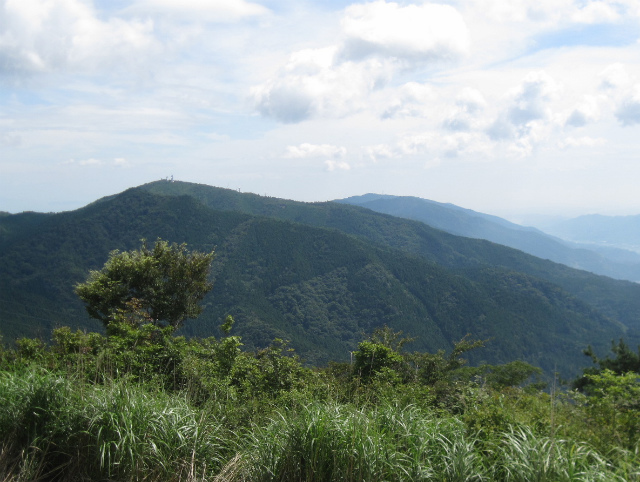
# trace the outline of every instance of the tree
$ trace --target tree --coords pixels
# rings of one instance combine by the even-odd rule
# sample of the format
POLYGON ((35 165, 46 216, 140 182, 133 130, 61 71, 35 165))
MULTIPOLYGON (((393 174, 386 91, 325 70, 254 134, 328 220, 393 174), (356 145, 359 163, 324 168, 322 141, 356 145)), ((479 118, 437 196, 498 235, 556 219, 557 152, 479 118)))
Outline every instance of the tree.
POLYGON ((573 387, 583 391, 589 391, 593 380, 590 376, 602 374, 605 370, 609 370, 616 375, 622 375, 629 372, 640 374, 640 346, 638 346, 637 355, 621 338, 618 343, 612 342, 611 351, 616 355, 615 358, 605 357, 607 358, 599 358, 595 353, 592 347, 588 346, 583 352, 584 354, 592 359, 594 366, 583 368, 583 375, 573 381, 573 387))
POLYGON ((403 357, 401 353, 404 345, 413 341, 413 338, 401 338, 402 332, 395 332, 386 325, 381 328, 376 328, 369 338, 359 343, 357 351, 353 352, 353 356, 355 360, 353 368, 354 373, 366 381, 375 375, 385 370, 400 370, 404 364, 403 357))
POLYGON ((103 322, 105 327, 135 306, 136 310, 135 317, 129 317, 139 323, 146 321, 159 326, 170 326, 175 329, 182 325, 185 319, 197 317, 203 310, 198 303, 213 286, 208 280, 210 268, 214 253, 187 252, 186 244, 170 244, 166 241, 158 239, 151 250, 144 239, 140 249, 126 252, 112 251, 103 268, 98 271, 91 271, 86 281, 76 285, 75 292, 85 303, 89 315, 103 322))
POLYGON ((385 369, 399 369, 403 362, 403 356, 391 348, 380 343, 376 343, 371 341, 364 341, 359 343, 358 350, 353 353, 355 360, 354 367, 354 373, 358 375, 364 380, 368 380, 377 373, 381 372, 385 369))

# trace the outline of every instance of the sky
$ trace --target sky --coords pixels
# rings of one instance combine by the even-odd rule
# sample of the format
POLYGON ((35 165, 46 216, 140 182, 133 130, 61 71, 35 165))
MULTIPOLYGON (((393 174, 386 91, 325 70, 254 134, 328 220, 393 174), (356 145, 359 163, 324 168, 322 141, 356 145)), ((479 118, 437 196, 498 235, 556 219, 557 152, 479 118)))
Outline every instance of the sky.
POLYGON ((166 177, 301 201, 324 201, 372 192, 420 197, 515 219, 527 215, 640 214, 640 0, 455 0, 436 3, 418 1, 252 0, 0 0, 0 211, 60 212, 79 208, 101 197, 166 177))

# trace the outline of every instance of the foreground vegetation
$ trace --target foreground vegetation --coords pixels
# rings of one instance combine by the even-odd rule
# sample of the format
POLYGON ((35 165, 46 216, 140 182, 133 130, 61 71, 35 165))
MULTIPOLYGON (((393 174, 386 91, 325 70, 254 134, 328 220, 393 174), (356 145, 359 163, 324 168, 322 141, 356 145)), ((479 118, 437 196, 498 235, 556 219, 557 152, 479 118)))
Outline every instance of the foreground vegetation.
MULTIPOLYGON (((640 481, 640 386, 637 373, 616 373, 614 364, 599 359, 581 382, 582 391, 557 390, 553 381, 546 392, 535 380, 537 369, 519 361, 500 366, 467 367, 462 357, 467 350, 482 349, 479 342, 461 340, 451 353, 409 353, 404 346, 409 341, 388 329, 377 330, 353 352, 353 362, 316 369, 306 368, 285 343, 277 339, 269 348, 254 352, 243 351, 240 337, 230 335, 233 319, 227 318, 220 338, 188 339, 174 336, 173 328, 142 322, 134 311, 119 314, 107 327, 106 335, 57 328, 49 346, 36 339, 19 339, 15 348, 0 351, 0 480, 131 480, 326 481, 330 480, 547 481, 640 481)), ((626 357, 636 361, 635 354, 621 344, 626 357)))

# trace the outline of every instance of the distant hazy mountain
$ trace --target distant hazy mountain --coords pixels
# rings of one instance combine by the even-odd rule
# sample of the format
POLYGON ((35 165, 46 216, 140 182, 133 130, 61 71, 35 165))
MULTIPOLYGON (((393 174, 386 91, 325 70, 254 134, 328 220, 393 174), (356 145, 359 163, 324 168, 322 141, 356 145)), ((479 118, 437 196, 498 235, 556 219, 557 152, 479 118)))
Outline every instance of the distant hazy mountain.
MULTIPOLYGON (((534 228, 521 226, 495 216, 480 213, 450 204, 445 204, 414 197, 403 197, 373 194, 366 194, 336 201, 368 208, 374 211, 420 221, 453 234, 480 239, 484 239, 520 250, 538 257, 614 278, 639 282, 640 278, 640 254, 620 249, 587 246, 567 242, 534 228)), ((575 237, 563 236, 574 241, 592 242, 584 236, 573 235, 575 237)), ((640 233, 640 217, 637 217, 637 232, 640 233)), ((561 224, 555 234, 560 236, 561 224)), ((589 232, 586 226, 582 233, 589 232)), ((569 232, 571 227, 567 227, 564 231, 569 232)), ((573 233, 579 232, 576 226, 573 233)), ((640 237, 637 237, 638 242, 640 246, 640 237)))
POLYGON ((603 247, 615 247, 640 253, 640 215, 625 216, 584 215, 579 217, 550 224, 544 227, 546 232, 567 240, 603 247))
POLYGON ((301 203, 194 184, 162 181, 104 198, 79 210, 56 214, 26 213, 0 217, 0 331, 7 341, 21 335, 48 337, 52 327, 63 325, 88 329, 98 329, 98 324, 88 318, 72 287, 87 276, 89 270, 101 267, 111 250, 138 247, 140 238, 186 242, 193 249, 217 251, 212 273, 214 288, 206 300, 202 317, 185 323, 184 335, 219 336, 218 326, 228 313, 237 319, 234 333, 242 336, 247 347, 262 347, 275 337, 286 339, 308 360, 314 363, 346 359, 364 333, 384 324, 418 338, 410 349, 423 350, 447 349, 465 334, 490 340, 487 348, 472 355, 473 361, 497 363, 520 359, 571 376, 588 363, 581 352, 589 343, 604 355, 612 339, 623 337, 636 344, 640 327, 640 285, 581 272, 490 242, 455 236, 419 223, 339 203, 301 203))

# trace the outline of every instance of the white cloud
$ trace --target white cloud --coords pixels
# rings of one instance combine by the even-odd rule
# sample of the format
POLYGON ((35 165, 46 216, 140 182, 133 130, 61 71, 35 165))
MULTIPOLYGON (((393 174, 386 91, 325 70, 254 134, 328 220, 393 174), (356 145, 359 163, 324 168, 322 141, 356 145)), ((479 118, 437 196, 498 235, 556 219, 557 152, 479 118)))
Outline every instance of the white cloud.
POLYGON ((121 167, 129 167, 132 165, 131 164, 127 159, 123 158, 114 158, 113 163, 114 166, 121 167))
POLYGON ((592 95, 585 95, 582 100, 571 112, 567 117, 565 122, 565 126, 580 127, 584 126, 589 123, 597 120, 600 116, 600 108, 598 98, 592 95))
POLYGON ((83 72, 105 67, 105 63, 113 67, 124 64, 129 67, 141 64, 139 54, 154 48, 153 22, 133 19, 129 21, 116 18, 101 21, 90 4, 81 0, 5 0, 0 3, 0 74, 17 75, 25 73, 37 73, 69 68, 83 72))
POLYGON ((481 110, 486 107, 487 103, 482 93, 477 90, 472 88, 466 87, 462 91, 456 98, 456 104, 463 108, 468 112, 473 113, 481 110))
POLYGON ((559 90, 559 86, 549 75, 542 71, 529 73, 519 87, 512 93, 513 97, 512 103, 508 111, 508 117, 511 122, 516 125, 524 125, 531 121, 539 119, 546 119, 549 115, 548 103, 559 90))
POLYGON ((60 165, 66 165, 70 166, 73 165, 95 167, 109 165, 122 168, 127 167, 131 167, 132 165, 127 159, 120 157, 115 158, 110 162, 106 162, 101 159, 95 158, 90 158, 78 160, 72 158, 67 160, 60 163, 60 165))
POLYGON ((364 154, 374 161, 386 159, 421 158, 426 155, 433 156, 431 161, 428 161, 428 167, 433 167, 440 164, 441 157, 448 158, 456 157, 467 154, 474 154, 484 155, 489 154, 495 145, 483 132, 457 132, 450 134, 443 134, 437 131, 425 131, 401 136, 394 144, 381 144, 363 147, 364 154), (438 159, 437 164, 433 164, 433 159, 438 159))
POLYGON ((478 116, 485 108, 487 104, 482 94, 475 89, 469 88, 465 88, 456 99, 455 106, 443 123, 444 128, 453 131, 468 131, 474 128, 478 128, 479 124, 483 122, 478 116))
POLYGON ((601 72, 600 77, 601 81, 600 86, 601 89, 607 90, 624 88, 630 84, 631 78, 627 70, 623 64, 619 63, 614 63, 601 72))
POLYGON ((500 22, 511 22, 519 24, 531 23, 547 29, 554 27, 558 27, 572 23, 593 24, 607 23, 619 21, 626 17, 637 15, 638 7, 634 0, 620 1, 612 0, 588 0, 584 1, 578 0, 511 0, 507 2, 500 0, 476 0, 474 3, 477 9, 493 20, 500 22))
MULTIPOLYGON (((401 6, 380 0, 372 3, 351 6, 346 9, 342 20, 343 38, 337 45, 316 49, 299 50, 291 55, 287 64, 272 78, 251 90, 254 104, 260 113, 286 123, 294 123, 316 117, 339 118, 359 111, 369 106, 367 98, 371 92, 389 83, 399 71, 430 61, 457 58, 468 51, 468 33, 462 17, 453 7, 433 4, 401 6)), ((401 90, 399 96, 383 113, 383 117, 424 116, 424 105, 430 95, 428 86, 415 82, 409 82, 401 90)))
POLYGON ((380 0, 372 3, 353 5, 346 9, 342 24, 346 39, 342 48, 342 55, 347 59, 358 60, 371 56, 388 57, 401 60, 414 61, 448 60, 457 58, 467 53, 469 48, 469 35, 465 22, 457 10, 447 5, 430 4, 401 6, 396 3, 380 0))
POLYGON ((509 122, 505 115, 501 115, 488 127, 486 131, 489 137, 494 140, 499 141, 512 139, 517 135, 517 131, 511 122, 509 122))
POLYGON ((431 146, 435 146, 435 143, 438 138, 437 134, 433 132, 423 133, 405 136, 397 143, 397 148, 402 155, 414 155, 426 152, 431 146))
POLYGON ((373 161, 376 162, 382 159, 390 159, 396 157, 398 157, 398 153, 394 151, 392 147, 387 144, 377 144, 379 145, 367 146, 363 148, 365 155, 373 161))
POLYGON ((428 160, 424 162, 423 169, 432 169, 441 165, 442 164, 442 160, 438 157, 434 157, 434 158, 428 160))
POLYGON ((617 10, 610 2, 600 1, 592 1, 574 11, 571 18, 575 23, 596 24, 618 21, 621 17, 621 15, 617 10))
POLYGON ((212 133, 205 134, 205 137, 215 142, 222 142, 230 140, 230 136, 226 134, 221 134, 214 132, 210 132, 212 133))
POLYGON ((621 101, 615 112, 615 116, 623 125, 627 126, 636 124, 640 124, 640 84, 637 84, 627 93, 621 101))
POLYGON ((317 145, 308 143, 304 143, 297 146, 288 146, 284 155, 285 158, 296 158, 300 159, 305 158, 322 157, 345 158, 347 151, 345 147, 343 147, 326 144, 317 145))
POLYGON ((636 83, 636 77, 630 74, 626 66, 620 63, 616 63, 607 67, 600 75, 601 82, 599 87, 607 98, 607 102, 614 105, 614 115, 619 122, 625 126, 640 124, 640 83, 636 83))
POLYGON ((78 164, 82 166, 99 166, 104 164, 103 160, 92 158, 87 159, 78 161, 78 164))
POLYGON ((16 147, 22 144, 22 138, 20 135, 12 133, 8 133, 0 136, 0 145, 7 147, 16 147))
POLYGON ((351 168, 350 164, 344 161, 329 160, 325 160, 325 164, 328 171, 343 170, 350 170, 351 168))
POLYGON ((573 147, 596 147, 601 146, 606 144, 606 140, 603 138, 594 138, 586 136, 577 138, 573 137, 568 137, 558 143, 559 147, 563 149, 573 147))
POLYGON ((349 62, 335 63, 335 48, 302 50, 293 54, 287 64, 280 72, 278 77, 252 89, 252 96, 257 108, 263 115, 273 117, 284 123, 293 123, 316 117, 340 117, 357 111, 365 106, 364 99, 377 85, 384 82, 388 76, 386 66, 374 59, 359 63, 349 62))
POLYGON ((153 25, 151 21, 132 20, 128 21, 116 18, 112 18, 105 21, 99 19, 90 4, 77 0, 4 0, 0 5, 0 15, 4 17, 1 25, 0 36, 0 73, 13 74, 45 72, 60 69, 70 68, 83 71, 104 67, 105 62, 112 64, 124 63, 129 66, 139 62, 138 54, 154 47, 153 25))
POLYGON ((557 15, 566 10, 567 7, 571 5, 571 0, 512 0, 507 2, 499 0, 476 0, 475 4, 490 18, 499 22, 516 22, 521 23, 526 21, 541 22, 548 22, 557 15))
POLYGON ((437 98, 437 94, 434 88, 428 84, 413 82, 409 82, 402 85, 395 97, 386 108, 382 115, 382 119, 393 118, 416 117, 427 117, 431 112, 430 107, 437 98))
POLYGON ((133 12, 149 12, 183 16, 210 21, 226 22, 235 21, 243 18, 263 15, 269 12, 268 9, 256 3, 248 2, 244 0, 140 0, 129 10, 133 12))
POLYGON ((505 103, 495 119, 485 130, 491 140, 499 142, 506 142, 507 151, 517 157, 527 157, 532 155, 535 148, 549 137, 554 127, 554 118, 551 107, 551 103, 560 91, 560 87, 551 76, 542 71, 529 73, 518 87, 508 92, 505 103))

